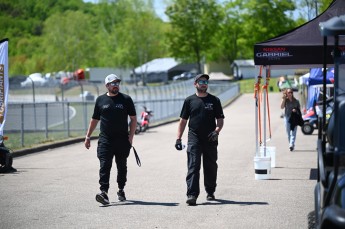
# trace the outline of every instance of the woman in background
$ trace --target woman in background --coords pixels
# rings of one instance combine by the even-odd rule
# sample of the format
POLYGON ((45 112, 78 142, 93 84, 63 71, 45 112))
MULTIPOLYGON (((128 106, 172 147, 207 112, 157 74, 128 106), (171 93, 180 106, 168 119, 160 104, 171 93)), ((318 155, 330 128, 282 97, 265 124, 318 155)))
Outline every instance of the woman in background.
POLYGON ((281 109, 285 109, 284 115, 284 119, 286 131, 288 136, 289 146, 289 150, 292 151, 294 150, 296 138, 297 126, 296 124, 293 129, 291 129, 289 120, 293 112, 297 112, 297 110, 300 110, 300 104, 298 100, 293 96, 293 91, 290 87, 289 89, 283 91, 283 95, 281 105, 281 109))

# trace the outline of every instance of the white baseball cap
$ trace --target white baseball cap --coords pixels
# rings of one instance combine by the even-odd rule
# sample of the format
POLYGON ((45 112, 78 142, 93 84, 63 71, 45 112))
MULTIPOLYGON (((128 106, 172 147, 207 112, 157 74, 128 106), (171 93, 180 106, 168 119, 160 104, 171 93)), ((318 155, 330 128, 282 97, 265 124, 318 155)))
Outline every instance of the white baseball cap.
POLYGON ((111 82, 116 81, 121 81, 120 77, 118 77, 118 76, 114 74, 109 74, 111 75, 106 76, 105 81, 105 85, 106 85, 111 82))

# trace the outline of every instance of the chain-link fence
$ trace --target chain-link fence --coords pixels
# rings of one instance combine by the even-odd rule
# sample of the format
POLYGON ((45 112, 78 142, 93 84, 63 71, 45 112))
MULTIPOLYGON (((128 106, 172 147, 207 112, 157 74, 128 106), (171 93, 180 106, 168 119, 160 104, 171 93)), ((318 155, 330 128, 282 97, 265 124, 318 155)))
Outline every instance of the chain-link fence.
MULTIPOLYGON (((76 82, 66 87, 42 87, 20 88, 10 88, 9 99, 6 122, 4 130, 4 134, 10 137, 5 146, 15 149, 52 141, 56 141, 69 138, 84 136, 87 130, 93 111, 95 99, 101 94, 106 93, 106 89, 104 85, 87 82, 76 82)), ((184 99, 195 92, 192 79, 167 85, 138 87, 130 85, 125 85, 121 86, 120 91, 131 96, 135 104, 138 118, 145 107, 153 111, 153 116, 150 121, 151 126, 179 119, 179 115, 184 99)), ((238 95, 240 91, 238 83, 210 81, 209 88, 209 92, 219 97, 223 105, 238 95)), ((99 130, 99 125, 93 134, 98 136, 99 130)))

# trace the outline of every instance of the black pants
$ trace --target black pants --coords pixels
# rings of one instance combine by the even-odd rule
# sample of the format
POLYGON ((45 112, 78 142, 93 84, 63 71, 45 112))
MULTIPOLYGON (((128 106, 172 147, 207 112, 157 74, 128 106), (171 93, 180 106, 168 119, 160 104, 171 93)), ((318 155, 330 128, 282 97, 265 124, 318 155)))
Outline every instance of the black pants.
POLYGON ((217 172, 218 167, 217 163, 217 159, 218 155, 217 148, 218 142, 191 142, 189 140, 187 149, 188 165, 188 171, 186 179, 187 187, 187 196, 192 195, 198 197, 200 193, 200 189, 199 185, 201 162, 201 158, 203 159, 204 181, 205 191, 210 194, 214 193, 216 188, 217 172))
POLYGON ((124 189, 127 179, 127 159, 129 155, 131 147, 130 142, 126 139, 121 141, 105 142, 99 139, 97 151, 97 156, 100 162, 99 178, 100 190, 103 191, 108 192, 109 187, 110 173, 112 166, 114 156, 117 168, 117 181, 119 189, 124 189))

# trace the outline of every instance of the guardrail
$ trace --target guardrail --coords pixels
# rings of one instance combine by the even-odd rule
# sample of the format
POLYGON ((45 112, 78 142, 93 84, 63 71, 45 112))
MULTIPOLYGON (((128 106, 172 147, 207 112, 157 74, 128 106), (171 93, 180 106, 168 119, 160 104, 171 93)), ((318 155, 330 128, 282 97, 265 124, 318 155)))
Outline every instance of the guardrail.
MULTIPOLYGON (((94 107, 94 100, 98 96, 94 95, 91 100, 76 95, 72 96, 65 92, 65 99, 61 99, 61 94, 49 95, 51 96, 36 94, 35 103, 31 102, 9 102, 8 106, 6 122, 4 130, 4 134, 10 137, 6 144, 10 148, 17 149, 41 143, 60 140, 69 138, 85 136, 94 107), (45 101, 49 98, 54 101, 45 101)), ((195 89, 192 81, 185 81, 168 85, 149 87, 130 87, 122 86, 121 91, 131 96, 135 104, 137 113, 139 119, 144 106, 153 111, 154 115, 151 120, 152 126, 175 120, 178 120, 184 99, 191 94, 195 93, 195 89)), ((211 81, 209 85, 209 92, 219 97, 223 105, 225 105, 240 93, 239 84, 228 82, 213 82, 211 81)), ((99 124, 94 133, 96 136, 99 132, 99 124)))

